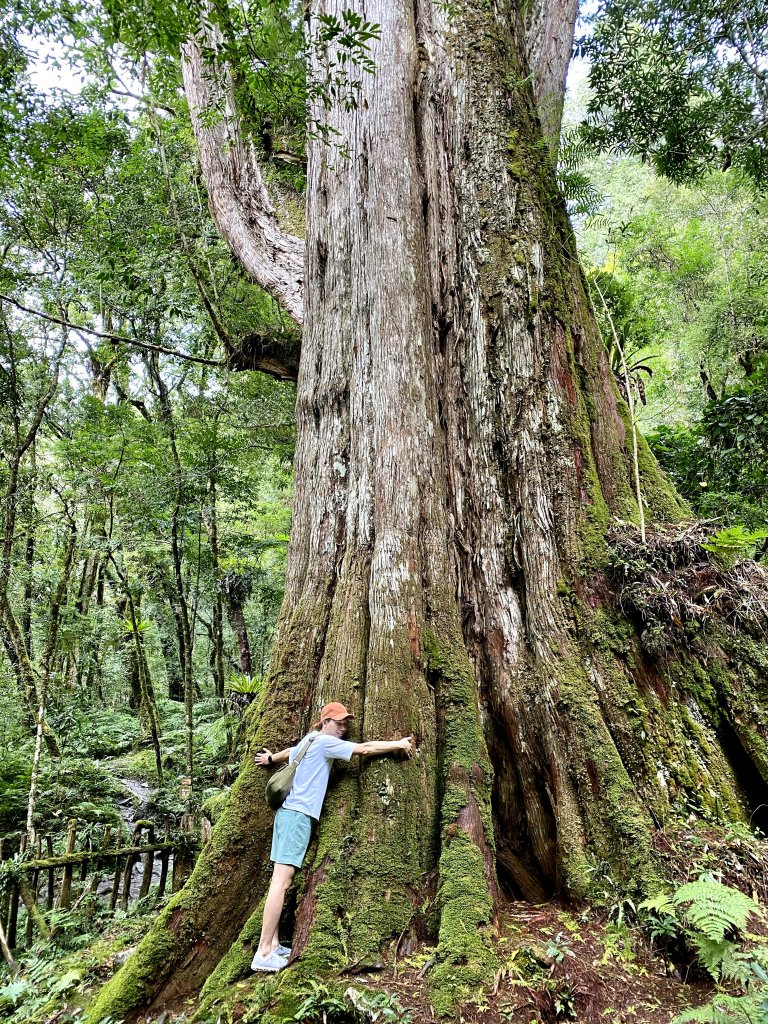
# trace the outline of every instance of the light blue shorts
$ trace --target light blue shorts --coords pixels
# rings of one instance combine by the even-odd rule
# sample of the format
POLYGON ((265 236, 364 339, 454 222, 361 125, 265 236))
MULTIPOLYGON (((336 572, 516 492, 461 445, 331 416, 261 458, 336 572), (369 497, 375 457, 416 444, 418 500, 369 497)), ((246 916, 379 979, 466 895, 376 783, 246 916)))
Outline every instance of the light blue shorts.
POLYGON ((310 842, 312 826, 312 820, 309 816, 298 811, 282 807, 277 810, 274 823, 271 856, 272 862, 301 868, 310 842))

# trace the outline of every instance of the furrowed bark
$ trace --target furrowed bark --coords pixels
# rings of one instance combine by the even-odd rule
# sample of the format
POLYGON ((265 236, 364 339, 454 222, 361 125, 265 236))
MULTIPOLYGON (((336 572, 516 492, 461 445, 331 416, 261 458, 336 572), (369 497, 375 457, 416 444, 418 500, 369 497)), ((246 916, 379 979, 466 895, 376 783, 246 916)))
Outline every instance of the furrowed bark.
POLYGON ((300 325, 303 318, 303 292, 304 248, 302 240, 281 230, 252 146, 245 137, 235 103, 231 73, 225 62, 204 59, 201 46, 214 53, 218 48, 214 29, 201 30, 199 39, 190 40, 182 49, 182 68, 184 84, 197 143, 201 168, 205 178, 211 214, 220 232, 248 274, 283 305, 290 316, 300 325))
POLYGON ((578 0, 532 0, 524 8, 525 43, 526 53, 532 79, 532 87, 544 137, 548 144, 553 160, 557 157, 567 74, 573 50, 574 33, 578 10, 578 0))
MULTIPOLYGON (((560 594, 565 580, 579 575, 583 548, 579 535, 605 499, 602 493, 586 494, 577 466, 598 446, 614 510, 637 516, 628 482, 623 432, 601 347, 586 306, 571 234, 550 170, 535 153, 539 135, 531 92, 519 84, 527 79, 521 28, 510 9, 494 14, 479 4, 462 19, 444 19, 441 36, 451 42, 435 47, 423 90, 438 98, 424 107, 436 115, 424 125, 424 151, 433 137, 445 138, 445 155, 431 166, 427 194, 444 198, 427 210, 428 231, 433 235, 433 308, 441 311, 439 360, 451 487, 453 542, 463 609, 464 634, 481 687, 487 733, 496 774, 497 836, 523 869, 555 888, 565 884, 575 890, 583 884, 586 850, 597 847, 609 860, 617 842, 649 861, 649 823, 604 721, 560 594), (592 366, 584 376, 585 402, 607 413, 601 438, 587 436, 583 455, 574 351, 574 337, 592 366), (595 828, 598 792, 605 813, 608 791, 616 794, 605 830, 595 828)), ((423 30, 427 44, 441 16, 424 11, 423 30)), ((672 500, 662 514, 681 512, 672 500)))

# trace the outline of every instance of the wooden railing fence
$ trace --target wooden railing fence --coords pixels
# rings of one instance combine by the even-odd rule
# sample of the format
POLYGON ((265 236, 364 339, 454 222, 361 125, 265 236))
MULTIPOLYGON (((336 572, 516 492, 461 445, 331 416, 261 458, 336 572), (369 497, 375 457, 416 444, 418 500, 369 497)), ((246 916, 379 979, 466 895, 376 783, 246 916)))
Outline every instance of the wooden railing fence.
MULTIPOLYGON (((25 835, 0 837, 0 923, 8 948, 13 951, 19 943, 21 913, 24 927, 24 944, 28 947, 34 940, 36 931, 42 938, 50 938, 53 932, 46 915, 55 909, 74 910, 91 895, 112 912, 119 906, 126 911, 130 904, 147 896, 152 885, 155 862, 160 861, 156 895, 159 900, 166 892, 170 864, 172 892, 180 889, 191 870, 194 858, 189 844, 172 843, 168 821, 161 841, 156 838, 154 822, 141 820, 135 823, 129 841, 124 831, 105 824, 99 836, 92 827, 84 831, 80 822, 72 818, 68 823, 63 852, 56 853, 52 836, 36 836, 31 852, 25 835), (137 892, 134 883, 135 869, 141 860, 141 881, 137 892), (78 849, 78 832, 83 838, 78 849)), ((89 905, 91 914, 95 908, 93 899, 89 905)))

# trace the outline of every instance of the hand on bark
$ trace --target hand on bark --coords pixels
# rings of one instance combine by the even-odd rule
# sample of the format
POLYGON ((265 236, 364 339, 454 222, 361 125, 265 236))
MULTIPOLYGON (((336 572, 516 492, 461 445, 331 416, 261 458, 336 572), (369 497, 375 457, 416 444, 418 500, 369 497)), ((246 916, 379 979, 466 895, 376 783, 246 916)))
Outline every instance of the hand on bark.
POLYGON ((408 758, 410 758, 414 751, 415 744, 413 736, 408 736, 403 738, 399 741, 399 745, 402 749, 408 758))
POLYGON ((272 752, 265 749, 265 750, 257 752, 255 756, 255 763, 260 766, 264 767, 269 766, 270 762, 269 760, 272 756, 272 752))

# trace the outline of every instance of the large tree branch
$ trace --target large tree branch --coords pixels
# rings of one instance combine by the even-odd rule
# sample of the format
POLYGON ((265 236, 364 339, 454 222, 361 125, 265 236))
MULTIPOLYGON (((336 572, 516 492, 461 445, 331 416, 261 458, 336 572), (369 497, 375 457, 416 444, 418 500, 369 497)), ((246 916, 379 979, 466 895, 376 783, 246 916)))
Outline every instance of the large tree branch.
POLYGON ((526 11, 525 22, 525 37, 528 60, 533 77, 533 91, 544 135, 548 141, 553 158, 557 156, 567 73, 572 54, 574 33, 578 10, 578 0, 532 0, 526 11))
MULTIPOLYGON (((261 372, 281 380, 297 380, 300 343, 298 338, 287 335, 248 335, 241 342, 226 336, 223 341, 227 356, 224 361, 193 355, 168 346, 156 345, 109 332, 101 331, 76 324, 63 318, 50 315, 26 306, 9 296, 0 293, 0 301, 6 301, 21 310, 46 321, 67 327, 82 336, 86 334, 118 344, 128 345, 143 351, 169 355, 184 361, 210 366, 240 370, 253 370, 261 372)), ((130 402, 141 410, 140 404, 130 402)))
MULTIPOLYGON (((243 137, 235 104, 232 76, 225 63, 204 59, 199 40, 188 41, 182 49, 183 79, 199 153, 200 165, 207 187, 211 214, 218 229, 250 277, 281 302, 292 318, 300 325, 303 320, 304 242, 281 229, 265 186, 253 147, 243 137)), ((216 41, 208 28, 202 42, 214 51, 216 41)))

